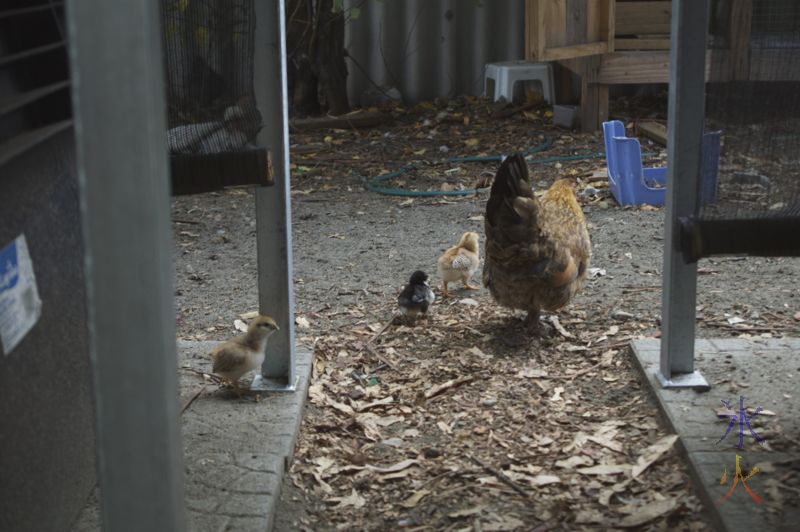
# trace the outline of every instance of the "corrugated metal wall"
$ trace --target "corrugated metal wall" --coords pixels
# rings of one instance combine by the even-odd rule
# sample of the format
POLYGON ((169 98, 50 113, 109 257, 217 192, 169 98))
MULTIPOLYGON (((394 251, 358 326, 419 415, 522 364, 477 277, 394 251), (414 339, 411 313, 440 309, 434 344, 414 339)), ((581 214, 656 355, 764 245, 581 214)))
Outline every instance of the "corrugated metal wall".
POLYGON ((365 91, 375 88, 369 79, 382 86, 396 87, 400 90, 406 103, 462 94, 483 94, 483 68, 486 63, 524 58, 524 0, 348 0, 345 5, 360 7, 360 17, 347 22, 345 45, 353 60, 348 59, 348 89, 351 105, 358 106, 365 91))

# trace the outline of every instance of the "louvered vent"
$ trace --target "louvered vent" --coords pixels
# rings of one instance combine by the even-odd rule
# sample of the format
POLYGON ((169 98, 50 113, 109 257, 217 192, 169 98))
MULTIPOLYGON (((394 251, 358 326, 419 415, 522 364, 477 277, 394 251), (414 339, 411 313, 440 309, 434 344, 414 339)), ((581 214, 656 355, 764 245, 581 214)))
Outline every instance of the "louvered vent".
POLYGON ((71 106, 69 86, 69 73, 66 43, 67 36, 64 21, 64 2, 56 0, 2 0, 0 10, 0 166, 46 139, 71 126, 71 106))

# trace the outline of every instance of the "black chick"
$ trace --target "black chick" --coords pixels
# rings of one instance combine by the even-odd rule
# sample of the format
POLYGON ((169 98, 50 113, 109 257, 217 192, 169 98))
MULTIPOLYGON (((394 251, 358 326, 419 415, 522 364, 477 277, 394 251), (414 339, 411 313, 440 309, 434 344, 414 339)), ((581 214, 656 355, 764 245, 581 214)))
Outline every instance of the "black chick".
POLYGON ((414 316, 426 313, 429 307, 435 300, 435 296, 427 281, 429 277, 425 272, 417 270, 412 274, 408 283, 403 289, 398 297, 398 304, 404 314, 414 316))

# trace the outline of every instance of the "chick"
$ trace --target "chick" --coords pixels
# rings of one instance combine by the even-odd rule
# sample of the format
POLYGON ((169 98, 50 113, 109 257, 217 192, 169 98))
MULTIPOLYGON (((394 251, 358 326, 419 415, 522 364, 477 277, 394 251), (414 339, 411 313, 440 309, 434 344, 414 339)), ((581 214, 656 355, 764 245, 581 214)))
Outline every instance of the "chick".
POLYGON ((416 316, 427 313, 429 306, 434 302, 435 298, 434 294, 427 281, 429 277, 425 272, 417 270, 412 274, 408 283, 403 289, 398 297, 398 304, 404 314, 411 316, 416 316))
POLYGON ((469 280, 479 266, 479 235, 474 232, 466 232, 462 236, 457 245, 446 250, 442 256, 438 259, 437 265, 439 274, 443 282, 443 297, 449 297, 448 288, 448 283, 454 281, 461 280, 465 288, 471 290, 476 290, 480 288, 470 284, 469 280))
POLYGON ((263 364, 268 337, 280 328, 271 316, 259 315, 249 324, 247 333, 238 336, 224 343, 212 351, 210 355, 213 362, 212 372, 218 375, 232 384, 235 391, 241 398, 241 393, 238 384, 239 379, 248 372, 258 368, 263 364))

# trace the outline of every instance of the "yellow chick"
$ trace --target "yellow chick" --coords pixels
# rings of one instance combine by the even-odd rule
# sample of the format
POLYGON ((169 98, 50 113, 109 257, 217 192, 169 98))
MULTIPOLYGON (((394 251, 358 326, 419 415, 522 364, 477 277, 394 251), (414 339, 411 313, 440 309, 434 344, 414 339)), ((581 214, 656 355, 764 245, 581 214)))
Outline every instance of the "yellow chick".
POLYGON ((263 364, 268 337, 278 330, 278 326, 271 316, 259 315, 249 324, 247 333, 238 336, 220 345, 210 353, 213 363, 212 372, 218 375, 232 384, 237 394, 241 397, 238 382, 240 378, 250 371, 258 368, 263 364))
POLYGON ((471 290, 476 290, 480 288, 472 285, 468 282, 479 266, 479 235, 474 232, 466 232, 462 236, 457 245, 446 250, 442 256, 438 259, 437 264, 438 271, 443 281, 443 297, 449 297, 448 288, 448 283, 454 281, 461 280, 465 288, 471 290))

